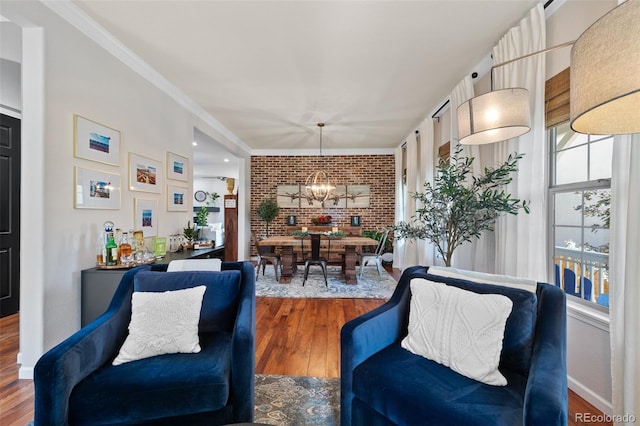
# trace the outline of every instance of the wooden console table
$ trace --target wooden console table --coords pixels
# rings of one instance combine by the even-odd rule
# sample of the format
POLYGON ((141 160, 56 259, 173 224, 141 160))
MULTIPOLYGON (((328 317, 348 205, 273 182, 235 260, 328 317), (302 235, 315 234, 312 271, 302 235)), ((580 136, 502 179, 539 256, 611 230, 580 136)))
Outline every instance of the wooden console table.
MULTIPOLYGON (((296 257, 295 252, 298 247, 301 247, 302 241, 300 238, 289 236, 274 236, 258 241, 258 245, 281 247, 282 273, 280 279, 280 283, 290 283, 296 267, 295 262, 296 257)), ((344 269, 346 284, 357 284, 357 278, 356 267, 357 255, 356 250, 364 246, 377 246, 378 241, 372 238, 360 237, 343 237, 345 238, 331 240, 331 248, 335 247, 344 250, 345 258, 344 269)))

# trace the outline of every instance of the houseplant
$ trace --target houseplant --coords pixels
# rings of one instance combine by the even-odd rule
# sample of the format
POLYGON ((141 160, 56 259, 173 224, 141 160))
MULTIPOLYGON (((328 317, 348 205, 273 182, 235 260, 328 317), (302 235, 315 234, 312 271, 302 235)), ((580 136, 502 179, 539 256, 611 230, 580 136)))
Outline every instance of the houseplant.
POLYGON ((188 221, 188 224, 186 228, 183 228, 183 235, 187 241, 187 245, 186 246, 187 248, 191 248, 193 243, 193 241, 197 236, 198 230, 197 232, 196 224, 192 227, 191 228, 190 221, 188 221))
POLYGON ((273 221, 277 216, 279 212, 279 207, 274 197, 269 197, 262 201, 259 206, 256 212, 260 218, 266 222, 266 236, 269 237, 269 223, 273 221))
POLYGON ((484 230, 492 230, 497 217, 506 213, 516 215, 521 208, 528 214, 529 208, 527 201, 516 199, 504 190, 504 186, 512 181, 512 173, 517 171, 517 164, 523 154, 511 154, 505 162, 496 168, 485 168, 482 176, 472 176, 471 171, 474 158, 461 156, 462 146, 458 144, 451 162, 438 164, 433 185, 428 182, 424 184, 424 192, 417 192, 411 196, 418 201, 415 215, 410 222, 400 222, 392 227, 395 238, 426 239, 432 242, 444 260, 445 265, 450 266, 454 250, 463 243, 479 237, 484 230))

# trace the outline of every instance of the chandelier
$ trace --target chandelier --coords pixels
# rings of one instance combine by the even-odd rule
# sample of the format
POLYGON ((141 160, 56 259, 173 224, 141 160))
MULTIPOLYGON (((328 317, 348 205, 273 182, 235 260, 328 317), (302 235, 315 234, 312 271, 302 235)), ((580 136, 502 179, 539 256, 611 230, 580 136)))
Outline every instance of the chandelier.
MULTIPOLYGON (((306 198, 310 200, 321 202, 325 201, 331 194, 335 187, 331 185, 328 174, 323 170, 318 170, 311 174, 307 179, 305 184, 306 192, 306 198)), ((322 129, 325 124, 323 123, 318 123, 317 125, 320 129, 320 156, 322 159, 322 129)))

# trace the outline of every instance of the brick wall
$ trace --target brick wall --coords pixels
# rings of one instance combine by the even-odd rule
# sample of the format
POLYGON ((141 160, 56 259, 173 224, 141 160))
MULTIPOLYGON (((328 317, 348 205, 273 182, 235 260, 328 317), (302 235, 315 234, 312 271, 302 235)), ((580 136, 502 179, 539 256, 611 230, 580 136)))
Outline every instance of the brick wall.
POLYGON ((251 229, 259 236, 266 237, 266 223, 257 215, 256 211, 261 201, 269 196, 275 197, 277 185, 289 185, 304 184, 309 175, 319 169, 324 169, 329 175, 333 185, 370 185, 370 208, 281 208, 278 216, 269 226, 269 236, 284 234, 285 221, 288 215, 296 216, 298 225, 311 225, 310 218, 322 215, 332 215, 332 226, 350 226, 350 216, 361 215, 362 229, 375 229, 393 224, 395 211, 395 161, 393 155, 348 155, 342 156, 251 156, 251 229))

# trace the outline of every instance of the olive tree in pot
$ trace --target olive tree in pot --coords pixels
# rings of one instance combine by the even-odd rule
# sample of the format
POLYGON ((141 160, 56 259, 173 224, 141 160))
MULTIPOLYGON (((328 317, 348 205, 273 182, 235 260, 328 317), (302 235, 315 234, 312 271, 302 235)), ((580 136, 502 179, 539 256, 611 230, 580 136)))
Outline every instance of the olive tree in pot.
POLYGON ((437 167, 433 186, 429 181, 424 184, 424 192, 417 192, 411 196, 418 201, 415 215, 410 222, 400 222, 393 226, 394 236, 398 238, 413 239, 428 239, 442 257, 446 266, 450 266, 454 250, 462 244, 480 238, 481 232, 485 230, 493 231, 496 218, 505 213, 515 215, 522 209, 529 214, 529 206, 527 201, 513 198, 504 190, 504 186, 512 181, 512 173, 517 172, 517 163, 524 156, 518 153, 510 155, 506 161, 497 168, 485 168, 483 176, 472 176, 472 165, 475 158, 461 156, 462 146, 458 145, 450 163, 442 163, 437 167))
POLYGON ((273 221, 277 216, 279 212, 279 207, 276 201, 273 197, 269 197, 262 201, 257 209, 257 213, 260 218, 266 222, 266 236, 269 237, 269 223, 273 221))

